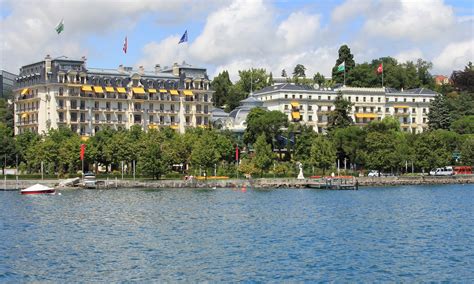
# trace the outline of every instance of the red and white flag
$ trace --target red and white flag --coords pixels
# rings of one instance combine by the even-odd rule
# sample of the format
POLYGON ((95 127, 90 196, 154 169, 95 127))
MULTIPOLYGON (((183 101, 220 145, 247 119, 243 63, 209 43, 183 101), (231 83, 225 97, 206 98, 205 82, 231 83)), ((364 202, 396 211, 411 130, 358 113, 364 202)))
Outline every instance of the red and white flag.
POLYGON ((126 55, 127 52, 128 44, 127 40, 127 36, 126 36, 124 41, 123 50, 126 55))
POLYGON ((379 74, 383 73, 383 63, 380 63, 380 64, 377 69, 377 73, 379 74))

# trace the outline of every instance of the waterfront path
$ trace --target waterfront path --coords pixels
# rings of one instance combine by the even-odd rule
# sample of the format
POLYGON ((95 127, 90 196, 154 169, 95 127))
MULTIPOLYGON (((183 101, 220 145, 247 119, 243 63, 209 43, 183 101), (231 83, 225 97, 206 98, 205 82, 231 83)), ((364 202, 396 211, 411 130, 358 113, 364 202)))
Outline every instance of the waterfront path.
MULTIPOLYGON (((273 179, 263 178, 250 180, 242 179, 204 180, 128 180, 112 179, 99 181, 99 189, 130 188, 227 188, 240 188, 244 187, 265 188, 305 188, 310 184, 314 184, 314 179, 303 179, 303 180, 284 178, 277 178, 273 179)), ((408 185, 450 184, 474 184, 474 175, 459 175, 446 177, 430 176, 420 176, 412 177, 408 176, 390 177, 361 177, 355 178, 360 186, 385 186, 408 185)), ((52 180, 18 180, 9 180, 0 182, 0 190, 15 190, 26 187, 38 183, 50 186, 58 186, 59 180, 54 179, 52 180)))

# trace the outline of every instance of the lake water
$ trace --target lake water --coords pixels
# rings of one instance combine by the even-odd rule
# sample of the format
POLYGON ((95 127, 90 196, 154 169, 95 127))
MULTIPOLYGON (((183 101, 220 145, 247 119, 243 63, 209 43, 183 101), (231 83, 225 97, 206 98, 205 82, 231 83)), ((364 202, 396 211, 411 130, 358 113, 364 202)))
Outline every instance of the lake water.
POLYGON ((439 186, 410 186, 375 188, 363 188, 358 191, 332 191, 283 189, 242 191, 228 189, 206 190, 179 189, 159 190, 118 190, 102 191, 86 190, 66 191, 60 196, 22 196, 15 192, 0 192, 0 282, 45 281, 49 282, 184 281, 251 281, 275 282, 296 281, 378 282, 383 281, 412 282, 427 281, 474 282, 474 185, 443 185, 439 186))

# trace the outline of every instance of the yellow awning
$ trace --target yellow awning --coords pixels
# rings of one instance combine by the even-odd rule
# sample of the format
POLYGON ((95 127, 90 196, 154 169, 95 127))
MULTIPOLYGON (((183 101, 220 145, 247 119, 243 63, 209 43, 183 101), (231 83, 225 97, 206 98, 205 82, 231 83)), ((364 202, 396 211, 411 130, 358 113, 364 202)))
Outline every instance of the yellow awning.
POLYGON ((173 129, 178 129, 178 125, 171 125, 170 128, 173 129))
POLYGON ((143 88, 139 87, 136 87, 132 88, 133 93, 138 94, 145 94, 145 90, 143 88))
POLYGON ((161 93, 165 93, 168 91, 164 89, 160 89, 159 92, 161 93))
POLYGON ((170 90, 170 94, 173 95, 179 95, 178 91, 176 90, 170 90))
POLYGON ((148 127, 150 129, 156 129, 159 127, 155 124, 149 124, 148 127))
POLYGON ((92 92, 92 86, 88 85, 84 85, 83 87, 82 85, 82 91, 88 91, 92 92))
POLYGON ((96 93, 103 93, 103 88, 100 86, 95 86, 93 87, 95 92, 96 93))
POLYGON ((114 92, 114 88, 112 87, 105 87, 107 93, 108 92, 114 92))
POLYGON ((377 116, 376 114, 372 113, 356 113, 355 116, 357 118, 376 118, 377 116))
POLYGON ((117 92, 122 93, 126 93, 126 92, 125 88, 121 87, 117 87, 116 90, 117 88, 117 92))
POLYGON ((152 93, 156 93, 157 92, 156 89, 151 88, 147 90, 149 91, 147 92, 152 93))
POLYGON ((83 85, 79 84, 69 84, 66 86, 71 87, 80 87, 83 85))
POLYGON ((21 95, 25 95, 28 91, 28 88, 26 88, 21 91, 21 95))
POLYGON ((297 102, 291 102, 291 106, 294 107, 299 107, 299 103, 297 102))
POLYGON ((91 137, 87 136, 83 136, 85 135, 81 136, 81 140, 84 141, 90 140, 88 139, 91 137))
POLYGON ((28 114, 27 113, 23 113, 21 116, 22 120, 23 119, 28 117, 28 114))
POLYGON ((404 108, 409 108, 409 106, 397 105, 395 105, 394 108, 401 108, 406 109, 404 108))
POLYGON ((292 118, 295 119, 300 119, 300 114, 297 110, 296 112, 292 112, 292 118))
POLYGON ((193 94, 191 90, 183 90, 183 94, 187 96, 192 96, 193 94))

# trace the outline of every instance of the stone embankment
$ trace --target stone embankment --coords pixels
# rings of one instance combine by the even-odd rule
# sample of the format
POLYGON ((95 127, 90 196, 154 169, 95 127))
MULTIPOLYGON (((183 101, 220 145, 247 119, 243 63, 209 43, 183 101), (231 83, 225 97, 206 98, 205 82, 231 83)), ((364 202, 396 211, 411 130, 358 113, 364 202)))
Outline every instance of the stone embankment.
MULTIPOLYGON (((130 188, 224 188, 242 188, 243 186, 257 188, 305 188, 315 180, 310 179, 302 179, 304 180, 279 178, 273 179, 263 179, 244 180, 242 179, 206 180, 148 180, 144 181, 122 180, 102 180, 98 181, 98 189, 130 188)), ((438 177, 436 176, 398 177, 363 177, 355 178, 359 186, 386 186, 409 185, 453 184, 474 184, 474 175, 461 175, 457 176, 438 177)), ((0 181, 0 190, 16 190, 30 186, 38 183, 54 187, 59 184, 59 180, 8 180, 6 181, 0 181)))

